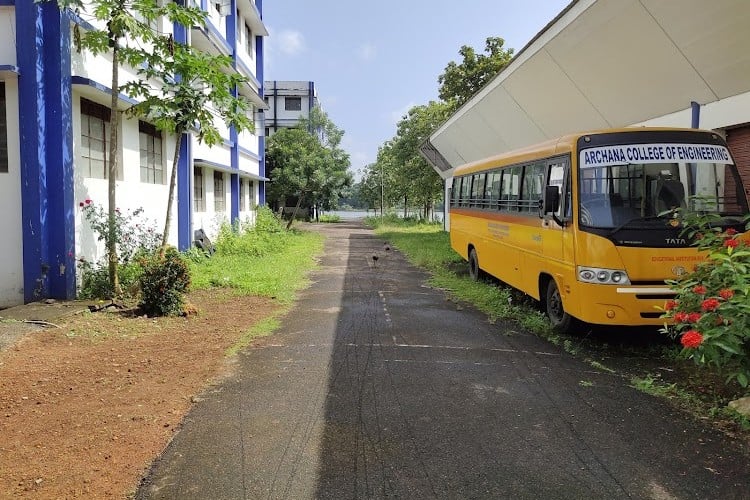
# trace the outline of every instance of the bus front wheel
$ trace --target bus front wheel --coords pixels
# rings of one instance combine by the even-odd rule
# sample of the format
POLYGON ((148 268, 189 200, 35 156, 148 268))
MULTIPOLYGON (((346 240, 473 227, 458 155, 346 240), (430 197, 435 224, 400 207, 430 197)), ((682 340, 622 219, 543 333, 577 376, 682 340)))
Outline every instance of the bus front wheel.
POLYGON ((556 332, 563 333, 569 332, 573 327, 575 323, 575 319, 567 313, 564 309, 561 295, 554 279, 550 279, 547 286, 545 306, 547 315, 549 318, 553 328, 556 332))
POLYGON ((470 276, 473 281, 478 281, 480 277, 481 271, 479 267, 478 258, 476 252, 476 250, 472 248, 469 253, 469 272, 470 276))

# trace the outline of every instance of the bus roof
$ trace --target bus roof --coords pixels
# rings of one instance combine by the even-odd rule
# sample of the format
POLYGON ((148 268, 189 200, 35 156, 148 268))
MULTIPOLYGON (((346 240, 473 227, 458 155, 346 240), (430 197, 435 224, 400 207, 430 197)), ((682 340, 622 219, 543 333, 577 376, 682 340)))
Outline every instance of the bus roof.
POLYGON ((458 166, 454 172, 454 176, 463 175, 488 169, 532 161, 541 158, 545 158, 572 152, 575 148, 579 138, 588 135, 593 135, 609 133, 631 133, 657 131, 692 131, 704 133, 714 133, 713 131, 687 128, 661 127, 630 127, 626 128, 619 128, 584 131, 566 135, 522 148, 496 155, 458 166))

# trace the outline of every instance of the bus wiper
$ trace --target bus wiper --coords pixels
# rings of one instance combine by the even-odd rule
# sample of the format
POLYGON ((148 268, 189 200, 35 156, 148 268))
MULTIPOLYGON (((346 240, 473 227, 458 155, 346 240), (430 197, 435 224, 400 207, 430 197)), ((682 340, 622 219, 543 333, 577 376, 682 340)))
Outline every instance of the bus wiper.
POLYGON ((643 221, 655 220, 663 218, 666 216, 672 216, 674 215, 672 211, 667 211, 656 215, 639 217, 632 218, 619 225, 610 231, 608 235, 610 236, 615 234, 622 229, 629 225, 630 223, 638 221, 638 222, 643 221))

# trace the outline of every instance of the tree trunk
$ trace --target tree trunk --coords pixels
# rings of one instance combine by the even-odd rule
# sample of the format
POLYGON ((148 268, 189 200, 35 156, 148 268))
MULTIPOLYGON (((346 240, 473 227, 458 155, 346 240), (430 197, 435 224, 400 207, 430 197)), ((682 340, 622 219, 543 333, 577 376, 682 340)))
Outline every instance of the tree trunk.
POLYGON ((408 212, 407 204, 408 200, 407 196, 404 196, 404 219, 406 219, 408 212))
POLYGON ((286 227, 287 231, 291 228, 292 224, 295 219, 298 212, 298 210, 301 204, 304 197, 304 192, 302 192, 299 197, 298 200, 291 217, 286 227))
POLYGON ((108 237, 106 241, 107 245, 109 277, 113 295, 112 299, 121 295, 118 273, 118 267, 116 213, 117 209, 116 200, 116 182, 118 167, 118 137, 119 115, 118 108, 119 90, 119 56, 118 43, 115 38, 112 53, 112 90, 110 106, 111 112, 109 125, 110 125, 109 161, 108 170, 108 237))
POLYGON ((170 182, 167 207, 164 230, 162 237, 162 241, 159 253, 159 257, 163 259, 166 251, 167 243, 171 221, 171 212, 173 204, 174 194, 176 183, 177 171, 179 162, 179 158, 183 133, 181 130, 177 130, 176 133, 175 147, 172 170, 170 177, 170 182))

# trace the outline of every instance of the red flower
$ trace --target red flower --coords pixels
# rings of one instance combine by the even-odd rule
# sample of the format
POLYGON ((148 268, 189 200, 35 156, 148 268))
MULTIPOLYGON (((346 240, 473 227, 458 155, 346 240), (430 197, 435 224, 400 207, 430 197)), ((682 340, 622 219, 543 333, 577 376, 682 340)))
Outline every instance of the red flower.
POLYGON ((693 323, 697 323, 701 318, 701 313, 697 312, 692 312, 688 314, 688 322, 693 323))
POLYGON ((730 289, 723 289, 719 291, 719 296, 723 298, 724 300, 728 300, 732 298, 734 294, 734 292, 730 289))
POLYGON ((84 206, 84 202, 80 202, 79 205, 79 207, 83 207, 84 206))
POLYGON ((737 234, 737 230, 736 230, 733 228, 728 228, 725 232, 728 236, 732 236, 736 234, 737 234))
POLYGON ((85 202, 86 205, 88 205, 92 203, 92 200, 90 199, 86 199, 85 202))
POLYGON ((701 285, 697 285, 693 288, 693 292, 699 295, 705 295, 707 290, 705 286, 701 285))
POLYGON ((724 247, 731 248, 735 248, 740 245, 740 241, 735 239, 726 239, 723 244, 724 247))
POLYGON ((676 308, 678 304, 677 303, 675 300, 667 300, 664 307, 667 312, 676 308))
POLYGON ((720 304, 717 298, 710 298, 704 300, 701 305, 701 309, 704 311, 708 312, 716 310, 719 306, 720 304))
POLYGON ((695 330, 690 330, 683 335, 680 340, 682 345, 686 348, 696 348, 703 342, 703 337, 701 333, 695 330))
POLYGON ((674 317, 675 321, 681 323, 689 321, 689 314, 684 312, 677 312, 674 317))

